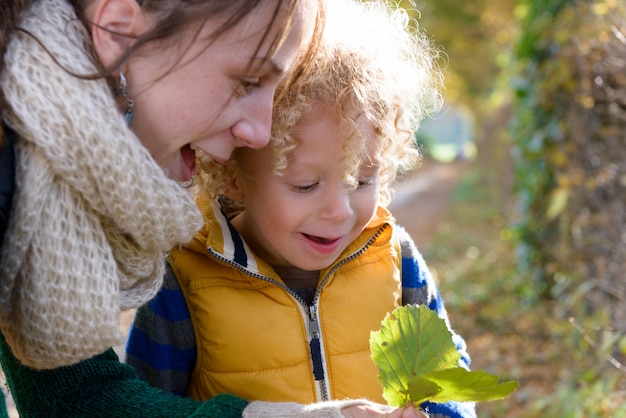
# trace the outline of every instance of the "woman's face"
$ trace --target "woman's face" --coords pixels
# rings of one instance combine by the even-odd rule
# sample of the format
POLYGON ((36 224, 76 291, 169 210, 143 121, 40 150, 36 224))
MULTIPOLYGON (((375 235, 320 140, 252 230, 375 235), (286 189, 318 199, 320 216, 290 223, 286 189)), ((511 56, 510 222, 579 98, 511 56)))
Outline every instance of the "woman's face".
POLYGON ((260 148, 269 142, 273 96, 277 86, 294 61, 301 41, 304 23, 302 14, 296 17, 293 28, 285 43, 267 60, 270 40, 274 38, 273 30, 267 40, 255 54, 276 5, 271 1, 262 3, 238 24, 220 36, 208 48, 206 39, 223 22, 218 19, 208 21, 202 29, 200 35, 181 56, 181 49, 188 44, 182 43, 157 53, 140 51, 127 62, 125 69, 129 96, 134 102, 134 114, 130 127, 170 177, 178 181, 189 180, 195 173, 195 150, 200 150, 218 161, 226 161, 236 147, 260 148))

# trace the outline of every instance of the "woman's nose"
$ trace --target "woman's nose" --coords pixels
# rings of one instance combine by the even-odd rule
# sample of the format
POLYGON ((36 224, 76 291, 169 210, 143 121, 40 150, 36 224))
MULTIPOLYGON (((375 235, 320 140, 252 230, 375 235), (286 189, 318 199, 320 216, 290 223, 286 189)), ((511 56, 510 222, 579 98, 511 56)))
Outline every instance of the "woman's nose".
POLYGON ((241 119, 232 127, 232 132, 236 139, 235 146, 238 147, 263 148, 270 141, 272 117, 273 95, 264 94, 243 112, 246 112, 241 119))

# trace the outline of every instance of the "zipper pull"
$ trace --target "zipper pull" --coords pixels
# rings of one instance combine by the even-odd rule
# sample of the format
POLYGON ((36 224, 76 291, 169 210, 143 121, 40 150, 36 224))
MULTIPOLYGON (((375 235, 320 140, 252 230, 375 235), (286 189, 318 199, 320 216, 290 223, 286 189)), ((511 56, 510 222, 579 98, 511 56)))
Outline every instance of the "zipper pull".
POLYGON ((309 306, 309 324, 310 348, 314 377, 316 381, 323 380, 324 376, 321 349, 319 325, 315 306, 309 306))

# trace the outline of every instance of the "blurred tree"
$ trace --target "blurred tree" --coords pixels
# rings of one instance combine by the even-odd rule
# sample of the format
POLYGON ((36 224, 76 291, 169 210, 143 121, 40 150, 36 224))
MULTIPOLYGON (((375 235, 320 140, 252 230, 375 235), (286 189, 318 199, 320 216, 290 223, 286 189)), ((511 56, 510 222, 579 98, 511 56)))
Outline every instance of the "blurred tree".
POLYGON ((525 14, 522 20, 524 31, 518 43, 516 89, 513 130, 516 173, 515 185, 519 204, 519 269, 532 277, 537 296, 556 300, 555 318, 575 324, 572 337, 564 341, 563 352, 571 356, 576 367, 563 369, 557 395, 544 402, 546 416, 623 416, 624 394, 626 390, 626 200, 626 4, 619 0, 521 0, 525 14))
POLYGON ((475 121, 473 135, 480 164, 488 170, 497 171, 507 166, 509 143, 507 138, 506 123, 502 116, 507 115, 512 95, 508 80, 507 71, 514 56, 514 42, 518 33, 515 0, 502 0, 498 2, 483 0, 460 2, 453 0, 399 0, 398 4, 409 12, 415 19, 420 29, 424 30, 431 36, 433 43, 441 49, 445 60, 442 65, 445 69, 445 98, 448 105, 470 109, 471 119, 475 121))
POLYGON ((494 90, 497 86, 496 82, 503 70, 508 64, 513 51, 513 40, 517 34, 514 13, 514 0, 504 0, 497 2, 485 0, 478 0, 467 2, 459 2, 455 0, 402 0, 398 3, 407 10, 432 37, 436 45, 440 45, 447 56, 447 99, 453 102, 463 103, 474 109, 485 109, 494 90))
POLYGON ((546 2, 530 0, 526 20, 528 29, 518 45, 519 73, 515 119, 515 138, 517 162, 517 189, 520 200, 521 265, 532 274, 543 295, 558 298, 576 297, 578 310, 608 310, 616 328, 626 332, 626 180, 626 5, 615 0, 599 0, 584 2, 557 0, 546 2))

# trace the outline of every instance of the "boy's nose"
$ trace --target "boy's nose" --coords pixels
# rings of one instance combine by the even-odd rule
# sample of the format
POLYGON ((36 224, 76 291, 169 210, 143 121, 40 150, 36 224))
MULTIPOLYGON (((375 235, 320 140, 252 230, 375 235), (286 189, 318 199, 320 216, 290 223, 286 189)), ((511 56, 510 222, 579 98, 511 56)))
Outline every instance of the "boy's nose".
POLYGON ((350 194, 345 188, 340 188, 340 190, 333 190, 325 195, 322 202, 323 206, 321 210, 321 214, 323 218, 337 222, 342 221, 353 215, 353 210, 351 205, 350 194))

